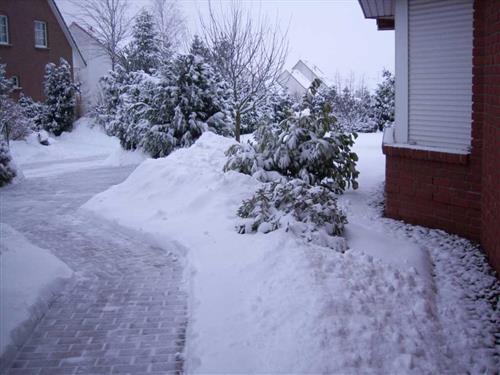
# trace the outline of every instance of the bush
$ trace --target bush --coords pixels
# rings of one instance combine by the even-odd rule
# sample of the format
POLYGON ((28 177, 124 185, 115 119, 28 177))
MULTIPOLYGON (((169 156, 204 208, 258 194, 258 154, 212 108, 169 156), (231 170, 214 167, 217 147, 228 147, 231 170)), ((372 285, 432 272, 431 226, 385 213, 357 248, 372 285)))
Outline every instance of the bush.
POLYGON ((300 234, 307 237, 313 232, 321 231, 332 236, 341 235, 347 220, 345 215, 337 206, 336 195, 328 189, 318 186, 312 186, 298 179, 293 179, 287 182, 271 183, 261 188, 248 200, 244 200, 238 211, 238 216, 247 220, 237 228, 240 233, 261 232, 266 233, 284 226, 294 225, 295 231, 299 230, 300 234), (296 225, 297 222, 304 224, 300 226, 296 225))
POLYGON ((30 132, 30 121, 24 114, 21 107, 10 97, 12 90, 12 81, 6 78, 5 65, 0 64, 0 132, 6 141, 24 139, 30 132))
POLYGON ((120 67, 101 81, 103 94, 95 114, 99 123, 104 126, 108 134, 118 137, 123 148, 128 149, 140 148, 155 158, 166 156, 176 148, 190 146, 207 130, 224 135, 232 135, 232 123, 229 113, 227 99, 229 90, 219 76, 202 55, 203 45, 199 38, 195 37, 188 54, 178 56, 175 60, 163 63, 162 68, 149 75, 142 70, 127 72, 120 67))
POLYGON ((58 66, 52 63, 47 64, 45 69, 44 86, 44 91, 46 98, 45 106, 46 106, 45 118, 43 124, 45 129, 57 136, 64 132, 72 129, 75 112, 76 100, 76 94, 78 90, 78 85, 74 84, 72 80, 71 67, 62 57, 58 66))
POLYGON ((312 98, 306 97, 303 104, 303 110, 295 113, 280 123, 272 126, 266 125, 261 125, 255 134, 255 143, 243 145, 239 144, 233 146, 225 153, 229 158, 223 170, 234 170, 244 173, 253 175, 263 181, 273 180, 273 175, 266 172, 275 172, 287 178, 298 178, 311 185, 321 185, 336 193, 341 193, 351 186, 355 189, 359 186, 356 180, 359 173, 356 168, 357 155, 350 150, 357 135, 353 133, 344 133, 334 129, 335 118, 331 117, 329 107, 325 106, 320 110, 313 108, 312 98))
POLYGON ((14 177, 16 176, 16 172, 15 168, 11 165, 11 158, 8 145, 4 140, 0 140, 0 187, 1 187, 11 182, 14 177))

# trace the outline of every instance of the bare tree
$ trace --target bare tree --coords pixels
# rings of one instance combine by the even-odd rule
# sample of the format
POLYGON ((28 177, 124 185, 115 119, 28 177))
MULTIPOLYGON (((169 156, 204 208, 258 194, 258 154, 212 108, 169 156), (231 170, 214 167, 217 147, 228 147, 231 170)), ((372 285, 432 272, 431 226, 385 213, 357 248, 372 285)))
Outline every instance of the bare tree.
POLYGON ((235 126, 235 139, 240 142, 241 119, 243 115, 262 104, 268 95, 268 88, 276 83, 278 77, 282 70, 288 51, 288 44, 285 33, 281 33, 277 23, 272 25, 260 15, 252 16, 250 9, 244 8, 240 2, 233 1, 229 9, 225 11, 220 6, 217 13, 210 1, 208 20, 201 20, 205 38, 214 55, 215 65, 232 90, 232 99, 234 108, 235 126))
POLYGON ((70 0, 76 10, 73 15, 79 23, 92 33, 95 38, 103 45, 111 61, 112 70, 115 70, 116 63, 119 59, 119 50, 121 45, 128 36, 129 24, 130 19, 128 15, 129 4, 129 0, 70 0))
POLYGON ((154 19, 162 44, 161 51, 164 56, 169 57, 183 43, 187 36, 187 32, 186 21, 180 8, 178 0, 151 0, 151 9, 154 19))

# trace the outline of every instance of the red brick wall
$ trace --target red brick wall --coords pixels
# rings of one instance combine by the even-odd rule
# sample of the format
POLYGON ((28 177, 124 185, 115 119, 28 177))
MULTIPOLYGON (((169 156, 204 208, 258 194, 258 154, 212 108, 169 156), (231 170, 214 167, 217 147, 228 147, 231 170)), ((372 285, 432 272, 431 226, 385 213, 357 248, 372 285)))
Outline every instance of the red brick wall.
POLYGON ((480 107, 481 115, 478 120, 483 130, 483 140, 482 157, 483 161, 482 178, 482 191, 481 242, 486 251, 491 262, 500 274, 500 1, 490 0, 476 0, 476 32, 475 55, 476 59, 474 68, 476 89, 475 94, 475 101, 480 107))
POLYGON ((453 154, 384 146, 383 150, 386 156, 386 215, 393 218, 401 219, 410 223, 441 229, 475 240, 481 241, 494 268, 500 273, 500 78, 500 0, 476 0, 474 6, 475 10, 474 21, 472 141, 471 154, 466 156, 453 154))
MULTIPOLYGON (((479 167, 480 159, 469 156, 392 147, 384 146, 384 152, 386 156, 386 201, 385 212, 387 216, 403 220, 411 223, 434 228, 438 228, 476 240, 480 240, 480 200, 480 174, 472 172, 479 167)), ((479 154, 480 150, 476 149, 472 154, 479 154)))
POLYGON ((0 0, 0 14, 7 15, 9 23, 10 46, 0 46, 0 63, 6 64, 7 77, 15 75, 20 76, 20 83, 24 93, 38 100, 43 100, 43 78, 45 65, 49 62, 58 63, 61 56, 72 65, 72 49, 59 25, 46 0, 0 0), (34 20, 47 21, 48 35, 48 49, 34 48, 34 20))

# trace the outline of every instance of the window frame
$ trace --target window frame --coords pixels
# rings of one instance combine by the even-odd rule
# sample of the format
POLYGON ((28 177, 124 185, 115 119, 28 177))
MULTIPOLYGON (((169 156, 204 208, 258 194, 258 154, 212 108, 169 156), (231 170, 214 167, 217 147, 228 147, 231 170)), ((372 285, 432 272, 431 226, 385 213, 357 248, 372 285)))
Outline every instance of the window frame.
POLYGON ((8 16, 4 14, 0 14, 0 19, 4 19, 5 21, 5 29, 6 41, 4 41, 0 40, 0 45, 10 45, 9 25, 9 23, 8 16))
POLYGON ((35 20, 34 23, 34 37, 35 47, 38 48, 48 48, 48 32, 47 21, 35 20), (43 33, 45 45, 41 44, 38 44, 37 31, 38 33, 37 25, 43 25, 43 33))

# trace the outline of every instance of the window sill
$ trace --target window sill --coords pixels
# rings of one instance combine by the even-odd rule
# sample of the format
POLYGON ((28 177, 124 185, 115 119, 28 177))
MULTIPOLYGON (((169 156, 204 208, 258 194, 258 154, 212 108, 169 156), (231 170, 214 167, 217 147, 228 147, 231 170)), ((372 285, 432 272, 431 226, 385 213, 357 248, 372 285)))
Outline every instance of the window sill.
POLYGON ((39 46, 35 45, 35 47, 34 45, 35 49, 44 50, 49 50, 49 48, 45 46, 39 46))
POLYGON ((386 156, 390 156, 411 159, 445 163, 452 164, 466 165, 469 163, 470 153, 466 153, 450 150, 432 150, 431 148, 419 147, 411 145, 401 144, 382 144, 383 152, 386 156))
POLYGON ((382 148, 385 155, 418 160, 432 161, 446 163, 465 165, 469 164, 470 152, 463 150, 443 149, 426 146, 401 143, 396 143, 394 138, 394 128, 386 128, 384 131, 382 148))
POLYGON ((12 47, 12 44, 10 43, 0 43, 0 48, 3 47, 12 47))

